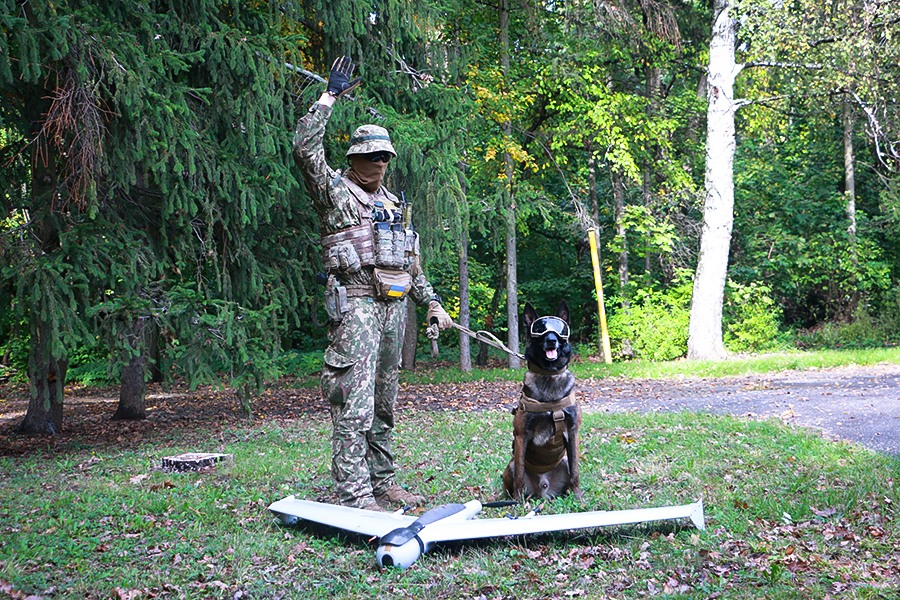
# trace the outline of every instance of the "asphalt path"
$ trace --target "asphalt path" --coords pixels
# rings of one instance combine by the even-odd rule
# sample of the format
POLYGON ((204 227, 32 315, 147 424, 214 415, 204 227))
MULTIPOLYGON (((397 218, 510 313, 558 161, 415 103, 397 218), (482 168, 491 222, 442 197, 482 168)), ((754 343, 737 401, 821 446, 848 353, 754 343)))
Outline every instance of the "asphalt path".
POLYGON ((881 364, 872 366, 855 366, 720 378, 683 378, 663 380, 630 380, 622 378, 594 380, 579 379, 584 410, 616 412, 694 412, 743 416, 754 418, 777 418, 787 423, 817 429, 829 438, 855 442, 874 450, 895 455, 900 454, 900 364, 881 364))

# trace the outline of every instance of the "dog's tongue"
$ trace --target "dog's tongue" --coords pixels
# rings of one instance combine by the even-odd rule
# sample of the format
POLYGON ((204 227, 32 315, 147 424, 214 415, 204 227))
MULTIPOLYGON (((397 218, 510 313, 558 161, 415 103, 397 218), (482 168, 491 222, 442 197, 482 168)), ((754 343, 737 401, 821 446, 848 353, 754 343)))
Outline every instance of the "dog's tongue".
POLYGON ((557 349, 552 349, 550 350, 546 350, 546 356, 547 360, 551 361, 555 361, 557 359, 558 353, 557 349))

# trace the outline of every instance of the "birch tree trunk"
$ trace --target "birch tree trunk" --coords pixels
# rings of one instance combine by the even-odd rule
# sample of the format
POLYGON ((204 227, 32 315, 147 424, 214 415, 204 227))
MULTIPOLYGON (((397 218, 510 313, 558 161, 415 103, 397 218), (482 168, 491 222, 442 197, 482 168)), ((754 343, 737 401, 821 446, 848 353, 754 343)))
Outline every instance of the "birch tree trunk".
POLYGON ((733 163, 735 148, 735 114, 738 106, 734 98, 734 81, 741 68, 735 61, 736 25, 730 14, 733 0, 714 0, 707 92, 708 102, 705 185, 706 193, 698 264, 695 275, 691 305, 688 346, 688 359, 719 360, 726 358, 722 327, 723 302, 733 221, 734 188, 733 177, 733 163))
POLYGON ((847 229, 851 246, 850 251, 852 259, 855 263, 857 259, 856 252, 856 235, 857 231, 855 193, 855 179, 853 138, 854 120, 852 112, 852 106, 846 99, 843 103, 843 132, 845 179, 845 195, 847 203, 846 211, 849 223, 847 229))
MULTIPOLYGON (((612 185, 615 209, 616 233, 621 240, 622 249, 619 255, 619 265, 618 270, 622 309, 627 315, 630 311, 630 298, 628 289, 629 277, 629 259, 627 237, 627 231, 624 224, 625 210, 625 188, 622 175, 617 171, 613 169, 612 178, 612 185)), ((621 353, 624 358, 631 358, 635 355, 629 338, 622 338, 621 353)))

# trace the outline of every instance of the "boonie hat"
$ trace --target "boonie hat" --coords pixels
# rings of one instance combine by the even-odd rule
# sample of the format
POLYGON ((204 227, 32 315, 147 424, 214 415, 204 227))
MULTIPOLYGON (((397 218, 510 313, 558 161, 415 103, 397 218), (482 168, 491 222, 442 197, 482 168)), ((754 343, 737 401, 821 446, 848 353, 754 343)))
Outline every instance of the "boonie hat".
POLYGON ((345 156, 386 151, 396 157, 396 153, 392 145, 388 132, 385 128, 375 125, 362 125, 355 130, 352 135, 350 141, 350 146, 345 156))

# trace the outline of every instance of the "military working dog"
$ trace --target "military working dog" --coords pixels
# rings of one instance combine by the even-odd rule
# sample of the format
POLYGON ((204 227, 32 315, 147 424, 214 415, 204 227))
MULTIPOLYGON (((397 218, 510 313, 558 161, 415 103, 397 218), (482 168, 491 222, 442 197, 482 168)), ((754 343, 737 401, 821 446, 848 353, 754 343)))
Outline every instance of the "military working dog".
POLYGON ((524 355, 529 369, 525 375, 521 399, 513 412, 513 456, 503 474, 504 488, 510 497, 518 499, 531 497, 552 498, 572 491, 576 498, 581 499, 578 464, 581 409, 575 397, 575 377, 568 369, 572 351, 569 341, 569 311, 566 301, 561 301, 556 316, 539 317, 530 302, 525 304, 524 323, 529 339, 524 355))

